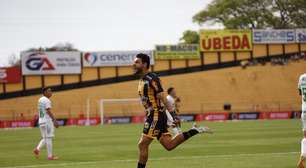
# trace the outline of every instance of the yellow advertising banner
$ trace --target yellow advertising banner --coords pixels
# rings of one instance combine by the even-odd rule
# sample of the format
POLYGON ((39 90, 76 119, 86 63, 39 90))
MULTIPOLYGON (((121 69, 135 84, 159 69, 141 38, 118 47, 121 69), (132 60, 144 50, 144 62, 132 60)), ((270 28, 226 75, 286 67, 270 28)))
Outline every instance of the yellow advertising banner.
POLYGON ((156 45, 155 55, 154 58, 157 59, 198 59, 200 58, 199 45, 197 44, 180 44, 178 45, 156 45))
POLYGON ((251 51, 253 46, 252 45, 252 34, 251 30, 201 30, 200 33, 200 50, 205 52, 206 51, 251 51))

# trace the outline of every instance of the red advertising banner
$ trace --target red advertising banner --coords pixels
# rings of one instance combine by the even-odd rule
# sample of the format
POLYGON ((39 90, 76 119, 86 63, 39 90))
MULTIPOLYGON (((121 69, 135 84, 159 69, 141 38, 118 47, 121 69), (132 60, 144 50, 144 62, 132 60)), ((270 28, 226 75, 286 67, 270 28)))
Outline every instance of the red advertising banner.
POLYGON ((213 112, 211 113, 197 114, 195 118, 196 121, 200 121, 204 120, 209 121, 224 121, 228 119, 229 115, 229 113, 225 112, 213 112))
POLYGON ((35 122, 32 120, 19 120, 17 121, 4 121, 0 122, 0 128, 10 128, 25 127, 34 127, 35 122))
POLYGON ((0 68, 0 83, 19 83, 21 80, 21 72, 20 67, 8 67, 6 68, 0 68))
POLYGON ((71 125, 77 125, 77 120, 79 119, 74 118, 70 118, 68 119, 67 120, 66 125, 70 126, 71 125))
POLYGON ((279 120, 280 119, 290 119, 291 117, 292 112, 288 111, 289 112, 261 112, 260 117, 260 119, 273 119, 271 120, 275 119, 279 120))
POLYGON ((145 121, 145 117, 143 116, 132 116, 131 122, 134 123, 144 123, 145 121))
POLYGON ((100 118, 89 118, 89 124, 86 118, 80 118, 82 119, 77 119, 76 122, 77 125, 88 125, 86 124, 91 125, 97 125, 101 123, 101 122, 100 118))

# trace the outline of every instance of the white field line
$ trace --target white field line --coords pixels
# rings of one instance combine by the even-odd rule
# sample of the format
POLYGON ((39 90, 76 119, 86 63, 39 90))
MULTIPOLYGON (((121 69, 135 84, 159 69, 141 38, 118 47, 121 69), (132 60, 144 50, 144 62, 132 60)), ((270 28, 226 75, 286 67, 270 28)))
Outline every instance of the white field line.
MULTIPOLYGON (((281 153, 260 153, 240 154, 236 154, 230 155, 232 154, 222 155, 206 155, 190 156, 186 156, 168 157, 152 158, 150 159, 149 157, 149 161, 157 161, 176 160, 196 159, 215 158, 224 158, 243 157, 259 156, 278 155, 298 154, 300 152, 283 152, 281 153)), ((47 164, 33 165, 17 166, 1 167, 0 165, 0 168, 34 168, 41 167, 60 166, 67 166, 86 165, 95 165, 93 164, 112 162, 110 163, 135 162, 136 164, 137 160, 135 159, 123 159, 121 160, 109 160, 95 161, 91 161, 85 162, 87 161, 79 162, 59 163, 47 164)))

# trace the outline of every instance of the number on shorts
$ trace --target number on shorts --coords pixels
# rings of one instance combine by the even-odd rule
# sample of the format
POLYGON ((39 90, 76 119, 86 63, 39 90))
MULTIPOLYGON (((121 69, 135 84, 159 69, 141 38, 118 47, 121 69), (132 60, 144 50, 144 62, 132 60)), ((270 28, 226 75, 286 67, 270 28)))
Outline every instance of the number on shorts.
POLYGON ((39 117, 42 118, 43 118, 45 114, 44 113, 42 109, 40 107, 40 113, 39 117))
POLYGON ((306 88, 302 88, 302 93, 304 98, 303 99, 304 102, 306 102, 306 88))

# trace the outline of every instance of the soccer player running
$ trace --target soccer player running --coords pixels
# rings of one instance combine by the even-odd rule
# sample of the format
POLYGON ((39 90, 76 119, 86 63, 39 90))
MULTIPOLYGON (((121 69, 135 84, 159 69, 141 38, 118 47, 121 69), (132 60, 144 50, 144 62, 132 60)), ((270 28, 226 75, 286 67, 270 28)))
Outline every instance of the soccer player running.
POLYGON ((306 73, 304 74, 302 74, 299 78, 298 87, 299 93, 302 97, 302 112, 301 117, 303 128, 304 137, 301 142, 301 154, 300 159, 298 163, 298 167, 300 168, 304 168, 304 162, 306 158, 306 73))
POLYGON ((52 94, 51 88, 43 88, 42 93, 43 91, 43 95, 38 101, 38 105, 39 125, 42 139, 40 141, 38 145, 33 151, 34 156, 38 158, 41 150, 46 144, 47 149, 48 159, 49 160, 55 160, 59 159, 58 157, 53 155, 52 152, 52 140, 54 136, 54 127, 58 128, 58 124, 52 112, 51 111, 51 103, 50 98, 52 94))
POLYGON ((138 87, 138 92, 141 99, 143 105, 147 114, 145 123, 144 124, 143 133, 140 139, 138 144, 139 152, 139 157, 138 164, 137 168, 145 168, 148 158, 148 154, 149 146, 155 137, 158 139, 161 144, 166 150, 171 151, 194 135, 201 133, 211 133, 210 129, 206 127, 198 127, 194 124, 192 128, 188 131, 182 133, 173 138, 172 137, 167 128, 167 117, 164 109, 162 103, 166 106, 166 108, 169 112, 173 112, 173 108, 169 104, 165 95, 159 78, 155 73, 149 72, 150 63, 150 59, 148 55, 140 53, 136 55, 133 66, 136 74, 140 75, 140 79, 138 87))
POLYGON ((170 105, 173 110, 174 111, 170 112, 167 109, 166 111, 167 119, 167 123, 168 127, 172 129, 172 132, 174 137, 181 133, 182 133, 182 131, 180 127, 180 120, 178 116, 177 115, 179 109, 178 108, 178 104, 180 101, 180 100, 177 96, 176 91, 173 87, 169 87, 167 91, 168 95, 167 96, 168 105, 170 105))

